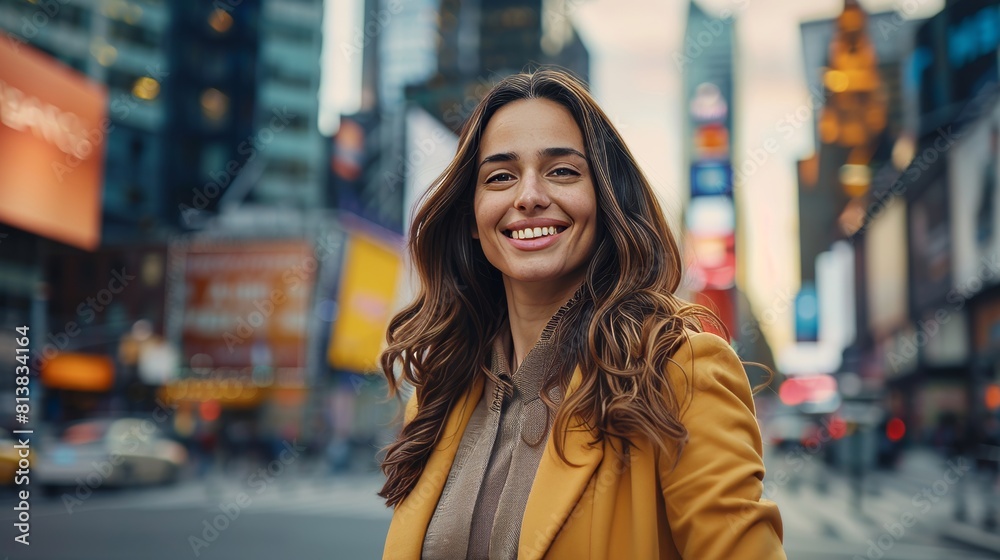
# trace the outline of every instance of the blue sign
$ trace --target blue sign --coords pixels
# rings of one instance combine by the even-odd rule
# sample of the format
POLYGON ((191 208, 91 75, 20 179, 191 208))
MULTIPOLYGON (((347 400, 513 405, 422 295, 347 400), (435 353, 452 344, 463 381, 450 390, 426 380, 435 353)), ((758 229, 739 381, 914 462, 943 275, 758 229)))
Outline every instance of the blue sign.
POLYGON ((948 26, 948 56, 951 66, 957 69, 984 56, 995 57, 997 49, 1000 44, 1000 5, 995 4, 986 6, 972 14, 960 19, 956 17, 956 21, 948 26))
POLYGON ((966 0, 959 2, 948 2, 940 12, 920 25, 916 32, 914 48, 908 58, 904 75, 904 85, 908 93, 918 92, 920 113, 926 115, 949 106, 955 106, 980 94, 1000 81, 997 51, 1000 46, 1000 0, 966 0))
POLYGON ((819 329, 819 304, 815 288, 812 283, 804 283, 795 299, 795 323, 796 341, 801 342, 814 342, 818 341, 819 329))
POLYGON ((703 161, 692 163, 691 168, 691 197, 703 196, 726 195, 732 194, 732 169, 728 161, 703 161))

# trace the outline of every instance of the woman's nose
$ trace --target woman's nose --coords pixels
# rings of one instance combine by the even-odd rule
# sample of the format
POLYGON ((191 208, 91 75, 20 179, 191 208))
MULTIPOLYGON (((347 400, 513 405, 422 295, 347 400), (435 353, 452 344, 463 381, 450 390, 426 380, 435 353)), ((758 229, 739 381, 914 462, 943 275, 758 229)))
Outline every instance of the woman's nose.
POLYGON ((536 172, 530 172, 525 174, 520 182, 514 204, 517 209, 523 211, 529 211, 538 208, 543 208, 548 206, 549 200, 545 185, 536 172))

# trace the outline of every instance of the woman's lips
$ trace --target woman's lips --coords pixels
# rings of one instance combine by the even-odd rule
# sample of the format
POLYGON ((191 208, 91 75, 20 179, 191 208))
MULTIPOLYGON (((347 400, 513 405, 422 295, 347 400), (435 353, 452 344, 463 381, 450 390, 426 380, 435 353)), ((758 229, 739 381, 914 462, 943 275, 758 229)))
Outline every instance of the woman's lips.
POLYGON ((552 245, 566 232, 565 228, 563 231, 553 234, 531 239, 520 239, 504 236, 505 239, 516 249, 527 251, 531 251, 543 249, 552 245))

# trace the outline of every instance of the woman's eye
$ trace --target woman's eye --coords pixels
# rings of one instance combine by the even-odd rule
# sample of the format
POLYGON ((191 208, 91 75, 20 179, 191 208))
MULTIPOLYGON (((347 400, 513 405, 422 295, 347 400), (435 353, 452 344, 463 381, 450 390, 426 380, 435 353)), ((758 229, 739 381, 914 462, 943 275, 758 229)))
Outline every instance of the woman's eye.
POLYGON ((486 183, 496 182, 498 181, 505 182, 510 180, 513 178, 511 174, 507 173, 499 173, 489 177, 486 181, 486 183))
POLYGON ((558 168, 553 171, 552 170, 552 174, 558 176, 578 176, 579 174, 578 172, 570 168, 562 167, 564 168, 558 168))

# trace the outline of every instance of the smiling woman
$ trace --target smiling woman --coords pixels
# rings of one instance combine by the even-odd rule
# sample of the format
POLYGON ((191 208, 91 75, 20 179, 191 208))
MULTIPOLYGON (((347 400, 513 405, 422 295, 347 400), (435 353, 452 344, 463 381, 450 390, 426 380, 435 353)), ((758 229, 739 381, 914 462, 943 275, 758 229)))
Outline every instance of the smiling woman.
POLYGON ((508 77, 491 89, 464 126, 455 158, 423 200, 410 231, 410 252, 422 285, 416 299, 391 321, 381 365, 393 393, 406 381, 416 388, 398 439, 388 447, 382 467, 388 479, 380 494, 395 509, 384 552, 386 559, 687 558, 784 558, 781 519, 775 504, 761 498, 763 483, 762 445, 747 375, 728 342, 704 329, 726 330, 711 312, 675 296, 681 277, 679 250, 648 183, 622 139, 581 83, 561 71, 544 70, 508 77))
MULTIPOLYGON (((479 240, 486 259, 504 275, 507 290, 518 290, 514 301, 544 298, 557 304, 564 302, 582 282, 595 247, 597 214, 596 194, 587 161, 583 137, 570 112, 560 104, 544 98, 514 101, 499 109, 486 127, 480 149, 481 154, 473 204, 476 224, 472 237, 479 240), (544 280, 544 287, 534 284, 544 280)), ((533 340, 515 340, 515 353, 522 356, 533 340)), ((549 319, 543 312, 538 319, 549 319)))

